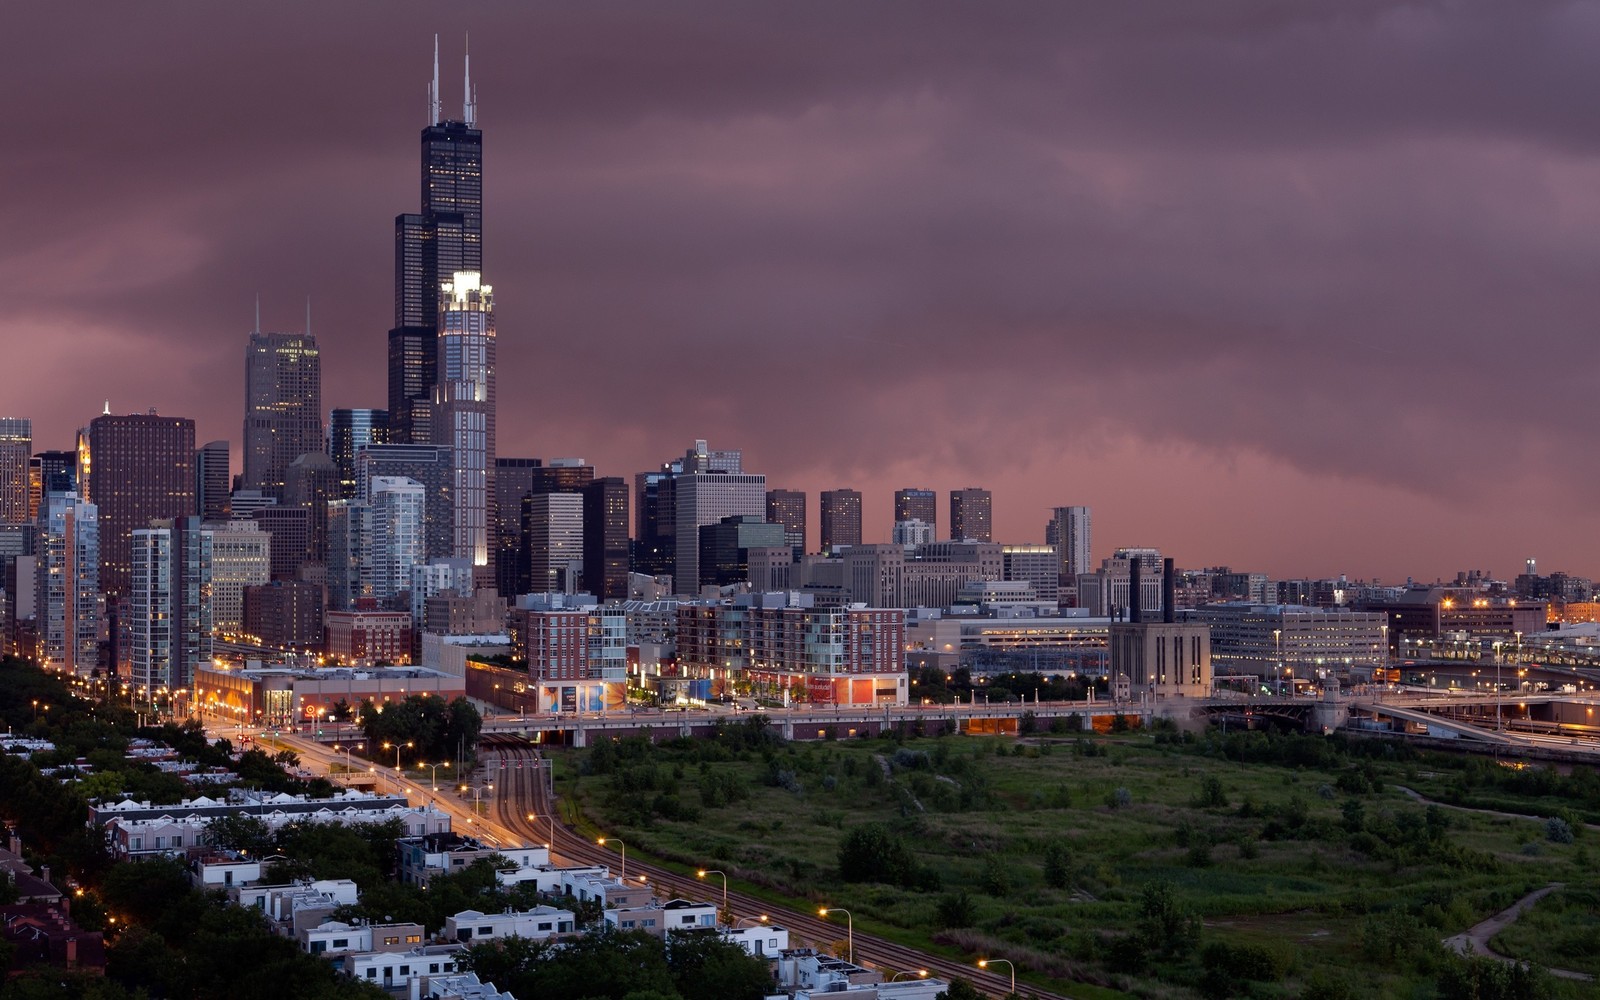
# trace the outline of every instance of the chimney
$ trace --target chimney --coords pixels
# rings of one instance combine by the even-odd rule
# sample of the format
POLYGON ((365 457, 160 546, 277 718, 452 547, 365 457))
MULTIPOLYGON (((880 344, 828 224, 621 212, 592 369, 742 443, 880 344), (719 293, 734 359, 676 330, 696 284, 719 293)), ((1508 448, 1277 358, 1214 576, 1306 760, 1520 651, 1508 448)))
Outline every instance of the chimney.
POLYGON ((1162 590, 1163 612, 1162 622, 1169 623, 1175 623, 1175 574, 1174 559, 1168 556, 1163 562, 1162 590))
POLYGON ((1129 559, 1129 577, 1128 620, 1136 624, 1142 622, 1141 587, 1141 558, 1136 556, 1129 559))
POLYGON ((65 959, 66 965, 70 968, 75 967, 77 963, 77 941, 76 937, 69 937, 66 942, 65 947, 65 959))

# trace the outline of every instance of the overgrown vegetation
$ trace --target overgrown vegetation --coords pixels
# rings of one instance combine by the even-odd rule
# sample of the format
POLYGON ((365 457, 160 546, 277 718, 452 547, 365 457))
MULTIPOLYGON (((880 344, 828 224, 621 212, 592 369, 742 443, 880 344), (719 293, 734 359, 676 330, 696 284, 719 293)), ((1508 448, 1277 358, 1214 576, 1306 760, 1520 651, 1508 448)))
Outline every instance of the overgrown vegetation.
POLYGON ((877 738, 784 745, 760 719, 705 740, 601 742, 579 757, 576 794, 591 813, 637 848, 691 867, 714 867, 747 884, 809 904, 850 898, 858 929, 961 954, 1011 958, 1028 975, 1160 996, 1453 996, 1468 988, 1484 996, 1581 996, 1580 988, 1536 974, 1510 978, 1448 953, 1440 943, 1548 881, 1587 866, 1582 835, 1569 845, 1547 834, 1547 795, 1586 785, 1590 777, 1541 777, 1464 757, 1416 753, 1404 744, 1264 731, 1180 731, 1168 725, 1106 737, 1040 733, 1025 740, 966 737, 919 739, 904 731, 877 738), (1465 785, 1531 818, 1494 817, 1446 807, 1450 788, 1465 785))

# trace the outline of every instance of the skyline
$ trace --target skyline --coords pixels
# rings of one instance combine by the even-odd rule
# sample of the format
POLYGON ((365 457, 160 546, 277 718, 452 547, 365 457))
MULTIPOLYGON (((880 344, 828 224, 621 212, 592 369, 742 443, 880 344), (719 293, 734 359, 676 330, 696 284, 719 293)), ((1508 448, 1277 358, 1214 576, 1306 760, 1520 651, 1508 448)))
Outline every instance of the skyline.
POLYGON ((11 64, 45 99, 18 106, 20 132, 49 138, 0 153, 9 231, 42 234, 0 250, 0 274, 19 295, 0 327, 15 356, 4 378, 6 415, 33 418, 36 450, 62 447, 101 410, 195 418, 198 441, 230 439, 239 472, 245 349, 258 290, 264 331, 297 331, 308 292, 325 369, 323 409, 385 405, 384 337, 392 321, 392 215, 415 200, 415 137, 426 123, 432 35, 441 34, 445 112, 460 106, 461 29, 470 30, 485 149, 486 267, 500 326, 500 455, 585 458, 602 475, 632 476, 698 439, 740 450, 771 487, 807 491, 815 545, 817 495, 826 488, 861 489, 865 539, 885 541, 896 487, 992 489, 997 541, 1038 541, 1053 505, 1093 506, 1097 560, 1118 546, 1155 545, 1190 567, 1221 563, 1280 576, 1432 577, 1480 567, 1508 580, 1533 556, 1543 570, 1600 576, 1600 544, 1576 534, 1595 475, 1582 468, 1586 343, 1596 175, 1581 101, 1594 73, 1581 54, 1600 32, 1594 6, 1433 13, 1377 3, 1262 12, 1241 4, 1177 15, 1152 4, 1111 11, 1012 6, 978 19, 927 18, 914 6, 760 11, 735 6, 473 9, 449 24, 431 5, 337 8, 304 35, 312 7, 127 11, 108 5, 85 25, 40 8, 17 12, 18 36, 38 39, 11 64), (171 143, 150 109, 180 109, 171 143), (705 394, 674 381, 711 372, 705 394))

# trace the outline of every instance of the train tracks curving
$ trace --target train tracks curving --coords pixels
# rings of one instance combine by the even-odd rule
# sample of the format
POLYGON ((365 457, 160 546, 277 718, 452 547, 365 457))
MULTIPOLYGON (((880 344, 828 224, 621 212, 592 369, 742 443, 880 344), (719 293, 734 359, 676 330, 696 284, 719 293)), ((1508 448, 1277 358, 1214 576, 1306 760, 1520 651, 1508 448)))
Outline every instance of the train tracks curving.
MULTIPOLYGON (((548 785, 548 765, 532 747, 487 744, 483 755, 502 793, 495 796, 495 817, 498 825, 530 843, 549 843, 553 853, 569 864, 615 866, 620 854, 575 832, 559 822, 549 825, 556 806, 548 785)), ((854 933, 854 961, 863 966, 898 972, 915 972, 923 969, 940 978, 964 977, 990 996, 1004 997, 1010 990, 1010 976, 1001 975, 902 945, 859 930, 854 933)), ((787 929, 795 940, 829 944, 846 939, 846 926, 821 919, 817 913, 778 906, 728 887, 728 908, 736 914, 753 918, 765 913, 773 923, 787 929)), ((627 873, 630 878, 643 876, 661 893, 692 899, 720 899, 721 881, 713 887, 696 878, 653 865, 641 859, 628 858, 627 873)), ((1065 995, 1028 988, 1024 994, 1042 1000, 1067 1000, 1065 995)))

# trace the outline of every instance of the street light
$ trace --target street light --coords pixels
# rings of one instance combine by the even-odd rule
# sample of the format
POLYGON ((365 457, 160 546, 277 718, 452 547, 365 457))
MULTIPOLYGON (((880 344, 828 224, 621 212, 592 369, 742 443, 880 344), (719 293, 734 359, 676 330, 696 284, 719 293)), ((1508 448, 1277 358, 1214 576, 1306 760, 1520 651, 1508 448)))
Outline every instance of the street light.
POLYGON ((737 930, 740 923, 747 920, 752 921, 754 926, 764 925, 768 923, 770 919, 769 915, 763 914, 756 917, 747 916, 738 918, 735 922, 732 929, 737 930))
POLYGON ((818 910, 820 916, 825 919, 830 913, 837 912, 844 913, 847 918, 847 960, 853 964, 853 918, 848 910, 841 908, 833 908, 823 907, 818 910))
POLYGON ((1011 983, 1010 993, 1015 995, 1016 991, 1015 966, 1010 960, 1000 959, 986 959, 977 961, 978 967, 986 969, 991 964, 1004 964, 1009 967, 1011 983))
POLYGON ((717 870, 706 870, 702 869, 697 872, 697 877, 703 879, 707 876, 713 874, 721 876, 723 889, 722 908, 725 914, 728 908, 728 889, 727 876, 724 872, 717 870))
POLYGON ((1283 666, 1281 648, 1281 629, 1274 629, 1273 631, 1275 646, 1275 680, 1279 688, 1277 693, 1281 694, 1281 679, 1283 666))
POLYGON ((432 772, 431 784, 433 792, 437 793, 437 769, 440 767, 450 768, 451 763, 447 761, 446 762, 435 764, 427 764, 419 762, 419 771, 425 767, 431 768, 432 772))
MULTIPOLYGON (((619 879, 625 880, 626 876, 626 844, 621 838, 613 837, 609 839, 619 845, 621 856, 621 866, 619 879)), ((597 844, 604 846, 608 841, 608 837, 598 837, 597 844)))
POLYGON ((401 771, 401 755, 402 747, 407 748, 413 747, 413 743, 409 741, 402 745, 385 742, 382 744, 383 750, 394 749, 396 756, 395 770, 397 773, 401 771))
POLYGON ((929 975, 929 971, 925 969, 920 969, 913 972, 897 972, 891 978, 891 983, 897 980, 902 976, 909 977, 927 978, 929 975))
MULTIPOLYGON (((346 757, 346 773, 350 772, 353 768, 351 758, 351 752, 352 748, 348 745, 342 748, 336 745, 332 748, 336 753, 342 749, 346 757)), ((365 744, 356 744, 354 749, 363 749, 365 744)))
POLYGON ((479 804, 481 792, 486 789, 490 792, 492 802, 493 782, 482 785, 476 785, 472 788, 474 795, 474 816, 480 815, 479 804))

